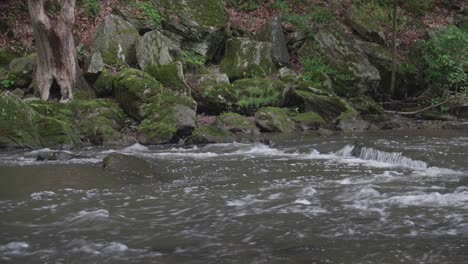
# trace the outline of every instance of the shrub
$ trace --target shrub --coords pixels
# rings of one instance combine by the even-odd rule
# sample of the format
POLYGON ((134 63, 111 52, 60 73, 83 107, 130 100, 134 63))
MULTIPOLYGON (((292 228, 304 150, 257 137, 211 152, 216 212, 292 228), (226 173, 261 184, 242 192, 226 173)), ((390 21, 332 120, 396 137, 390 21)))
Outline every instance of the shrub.
POLYGON ((149 2, 146 2, 142 4, 141 3, 140 8, 143 14, 151 20, 152 24, 156 29, 161 30, 162 28, 162 24, 164 20, 164 18, 158 9, 155 7, 149 2))
POLYGON ((192 65, 200 66, 204 66, 206 62, 206 58, 203 56, 198 54, 191 50, 184 50, 183 52, 182 50, 182 55, 186 63, 192 65))
POLYGON ((467 74, 468 68, 468 29, 461 29, 454 26, 451 26, 446 29, 437 33, 427 41, 423 41, 422 46, 423 59, 425 64, 426 71, 426 81, 431 84, 433 84, 433 87, 440 91, 450 89, 461 90, 465 90, 468 85, 468 78, 467 74))

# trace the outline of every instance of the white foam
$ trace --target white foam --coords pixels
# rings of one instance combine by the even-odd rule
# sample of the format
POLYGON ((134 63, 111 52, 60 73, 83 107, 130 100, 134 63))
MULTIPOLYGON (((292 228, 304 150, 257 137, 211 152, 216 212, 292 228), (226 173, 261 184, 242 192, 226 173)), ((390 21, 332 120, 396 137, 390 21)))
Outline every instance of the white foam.
POLYGON ((410 206, 415 206, 438 207, 457 207, 468 208, 468 191, 461 191, 463 192, 458 192, 443 194, 437 192, 418 194, 412 195, 394 196, 384 200, 383 202, 397 205, 410 206))
POLYGON ((125 152, 130 153, 147 152, 149 151, 149 148, 145 146, 138 143, 137 143, 133 145, 123 149, 122 151, 125 152))
POLYGON ((300 198, 294 201, 295 204, 307 205, 311 205, 311 202, 306 199, 302 198, 300 198))
POLYGON ((50 200, 50 198, 56 195, 56 193, 52 191, 44 191, 40 192, 36 192, 31 194, 30 196, 32 200, 50 200))
POLYGON ((28 243, 24 242, 11 242, 9 243, 4 245, 0 245, 0 253, 7 255, 16 255, 24 253, 30 246, 28 243))
POLYGON ((103 209, 97 209, 99 210, 89 211, 84 210, 80 211, 71 217, 69 219, 70 222, 75 222, 92 221, 96 220, 105 219, 109 217, 109 213, 107 210, 103 209))

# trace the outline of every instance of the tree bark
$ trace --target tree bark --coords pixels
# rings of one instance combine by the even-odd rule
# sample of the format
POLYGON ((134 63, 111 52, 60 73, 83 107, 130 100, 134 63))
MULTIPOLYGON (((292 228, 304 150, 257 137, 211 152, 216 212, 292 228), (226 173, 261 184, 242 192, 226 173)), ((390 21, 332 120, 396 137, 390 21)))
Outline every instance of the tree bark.
POLYGON ((50 99, 51 93, 51 88, 54 82, 60 87, 61 102, 67 102, 73 100, 73 90, 81 77, 81 72, 77 62, 76 49, 73 37, 72 30, 75 20, 75 0, 58 0, 61 7, 60 13, 53 18, 46 13, 43 0, 28 0, 28 4, 37 51, 37 66, 34 73, 32 85, 37 93, 39 93, 42 100, 46 100, 50 99))

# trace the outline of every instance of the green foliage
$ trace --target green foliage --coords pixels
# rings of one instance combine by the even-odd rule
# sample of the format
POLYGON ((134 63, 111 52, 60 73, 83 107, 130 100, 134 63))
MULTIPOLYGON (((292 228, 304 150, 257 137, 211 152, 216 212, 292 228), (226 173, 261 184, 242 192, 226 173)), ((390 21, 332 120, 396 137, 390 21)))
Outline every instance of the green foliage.
POLYGON ((204 66, 206 62, 206 58, 203 56, 198 54, 191 50, 184 50, 183 52, 182 50, 182 55, 186 63, 190 64, 191 65, 204 66))
MULTIPOLYGON (((358 9, 361 12, 367 16, 369 16, 373 19, 376 20, 377 24, 382 25, 392 25, 393 3, 394 0, 381 0, 375 1, 361 0, 357 0, 354 4, 358 9)), ((408 22, 408 18, 405 12, 401 8, 398 12, 399 14, 396 19, 396 26, 397 30, 401 30, 408 22)), ((413 0, 418 1, 420 0, 413 0)))
POLYGON ((0 89, 8 89, 12 87, 14 85, 15 81, 14 82, 15 76, 12 74, 7 72, 2 68, 0 68, 0 89))
POLYGON ((322 58, 318 57, 315 57, 311 58, 304 58, 301 62, 301 72, 304 80, 309 81, 316 84, 320 84, 321 79, 323 79, 323 74, 336 74, 336 71, 325 62, 322 58))
POLYGON ((79 6, 84 8, 86 16, 91 17, 95 17, 98 15, 100 7, 99 0, 80 0, 77 2, 78 6, 79 6))
POLYGON ((153 25, 156 29, 161 30, 162 28, 162 24, 164 20, 164 18, 159 10, 149 2, 145 2, 140 5, 140 8, 143 14, 150 19, 153 25))
POLYGON ((430 39, 422 43, 423 60, 424 60, 426 71, 426 78, 427 82, 433 84, 433 87, 440 91, 448 89, 456 89, 461 90, 468 86, 468 78, 467 74, 468 68, 468 31, 465 29, 461 29, 454 26, 451 26, 443 31, 439 32, 430 39))

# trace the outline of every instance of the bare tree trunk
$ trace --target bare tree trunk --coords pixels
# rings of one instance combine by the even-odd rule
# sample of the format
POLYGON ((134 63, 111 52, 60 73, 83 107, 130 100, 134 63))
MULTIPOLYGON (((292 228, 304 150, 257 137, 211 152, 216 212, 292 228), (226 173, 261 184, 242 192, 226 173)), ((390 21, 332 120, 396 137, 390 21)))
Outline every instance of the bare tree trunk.
POLYGON ((396 73, 397 68, 396 63, 396 26, 397 6, 397 0, 394 0, 393 12, 392 31, 392 68, 391 77, 390 92, 393 97, 395 91, 396 73))
POLYGON ((61 11, 56 17, 52 18, 45 12, 43 0, 28 0, 29 9, 37 52, 37 67, 34 73, 33 80, 33 84, 35 91, 39 93, 42 100, 48 100, 50 96, 50 89, 54 82, 60 87, 61 98, 60 102, 67 102, 73 100, 73 90, 81 76, 76 55, 76 49, 72 33, 72 28, 75 21, 75 0, 58 0, 61 7, 61 11))

